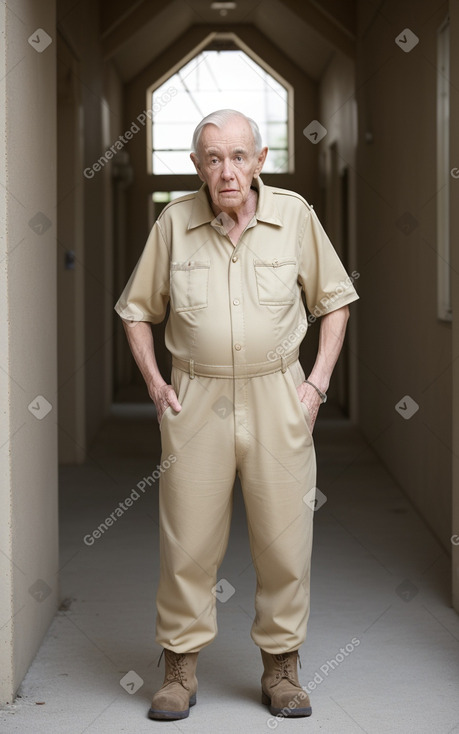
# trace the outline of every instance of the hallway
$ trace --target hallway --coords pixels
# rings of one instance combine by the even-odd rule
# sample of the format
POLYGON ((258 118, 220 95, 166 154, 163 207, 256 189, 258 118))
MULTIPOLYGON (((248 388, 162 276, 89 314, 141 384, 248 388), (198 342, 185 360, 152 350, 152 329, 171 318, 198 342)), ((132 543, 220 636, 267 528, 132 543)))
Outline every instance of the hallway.
POLYGON ((313 717, 296 721, 275 720, 260 703, 261 660, 250 638, 255 582, 240 491, 236 491, 230 546, 219 573, 222 597, 218 600, 219 634, 215 642, 201 653, 198 669, 199 684, 198 703, 186 721, 163 724, 146 719, 150 697, 162 678, 163 665, 156 667, 160 650, 154 641, 154 598, 157 581, 158 530, 156 485, 150 487, 96 540, 87 539, 108 515, 129 496, 144 476, 151 475, 159 461, 159 434, 150 405, 119 402, 100 432, 84 465, 61 467, 60 536, 60 599, 64 601, 13 703, 0 711, 0 731, 5 734, 117 734, 168 729, 182 732, 213 733, 304 731, 332 734, 415 734, 451 734, 459 731, 459 699, 457 693, 459 657, 459 618, 450 606, 450 560, 356 429, 329 409, 314 430, 319 469, 319 486, 327 501, 316 511, 312 585, 312 608, 307 641, 302 650, 301 683, 311 691, 313 717), (119 685, 125 675, 126 690, 119 685))
MULTIPOLYGON (((459 734, 459 246, 459 0, 250 0, 225 4, 199 0, 0 0, 0 669, 0 734, 89 734, 149 731, 159 723, 146 720, 148 703, 164 674, 153 631, 159 555, 157 508, 159 434, 145 388, 114 307, 143 250, 151 228, 169 202, 201 186, 189 155, 194 126, 212 109, 236 107, 257 121, 269 151, 262 173, 263 184, 303 196, 321 222, 349 277, 312 300, 315 287, 303 287, 308 313, 308 335, 301 345, 301 362, 308 375, 317 355, 322 311, 354 281, 360 300, 352 309, 344 346, 327 392, 329 399, 315 430, 323 505, 316 508, 311 615, 300 675, 311 694, 313 717, 303 722, 274 721, 260 703, 261 659, 250 637, 255 587, 241 494, 236 490, 231 540, 216 589, 220 634, 199 658, 200 701, 188 720, 168 728, 198 732, 269 731, 284 727, 336 734, 341 732, 459 734)), ((171 359, 163 322, 155 324, 155 348, 161 374, 169 381, 171 359)), ((305 333, 296 319, 290 331, 267 345, 266 354, 288 352, 305 333)), ((253 266, 230 307, 246 307, 259 259, 252 252, 253 266)), ((168 268, 160 289, 166 307, 175 307, 168 268)))

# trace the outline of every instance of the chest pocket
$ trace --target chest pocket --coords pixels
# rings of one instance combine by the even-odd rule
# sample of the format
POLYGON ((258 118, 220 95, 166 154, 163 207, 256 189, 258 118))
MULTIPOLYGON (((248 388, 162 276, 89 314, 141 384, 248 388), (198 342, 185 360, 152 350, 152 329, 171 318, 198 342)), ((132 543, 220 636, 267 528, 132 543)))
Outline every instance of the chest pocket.
POLYGON ((171 304, 174 309, 177 313, 205 308, 208 306, 208 285, 210 266, 210 262, 206 261, 193 261, 189 260, 182 263, 172 262, 170 270, 170 284, 171 304))
POLYGON ((258 295, 260 305, 287 305, 294 304, 298 297, 297 266, 296 260, 292 259, 274 259, 270 261, 263 261, 255 260, 254 264, 258 295))

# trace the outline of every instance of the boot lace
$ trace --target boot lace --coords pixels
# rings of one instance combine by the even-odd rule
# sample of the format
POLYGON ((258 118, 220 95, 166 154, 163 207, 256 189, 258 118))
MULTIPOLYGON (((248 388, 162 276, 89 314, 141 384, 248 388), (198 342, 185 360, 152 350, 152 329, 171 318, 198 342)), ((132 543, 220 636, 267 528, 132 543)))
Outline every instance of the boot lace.
POLYGON ((173 682, 177 682, 183 686, 184 688, 188 690, 186 668, 186 655, 174 653, 170 654, 166 653, 170 669, 167 674, 165 682, 169 683, 173 682))
POLYGON ((293 655, 285 654, 276 654, 274 656, 278 664, 278 669, 275 676, 279 683, 282 679, 286 679, 293 684, 297 686, 296 677, 296 668, 294 665, 294 661, 295 659, 293 655))

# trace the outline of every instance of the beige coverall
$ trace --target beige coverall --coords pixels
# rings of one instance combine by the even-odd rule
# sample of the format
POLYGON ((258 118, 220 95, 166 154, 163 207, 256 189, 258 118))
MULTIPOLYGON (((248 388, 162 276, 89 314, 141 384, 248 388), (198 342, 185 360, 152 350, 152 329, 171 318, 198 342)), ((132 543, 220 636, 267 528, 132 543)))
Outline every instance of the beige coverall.
POLYGON ((164 457, 173 454, 178 458, 160 477, 161 568, 157 600, 156 642, 178 653, 198 651, 211 642, 217 633, 215 588, 218 568, 225 554, 230 526, 233 487, 236 474, 240 477, 248 523, 251 549, 257 582, 252 638, 259 647, 272 654, 297 650, 305 639, 308 616, 313 510, 303 498, 316 485, 316 462, 308 412, 295 390, 305 377, 298 359, 298 349, 308 323, 300 294, 304 290, 309 311, 319 317, 358 299, 352 283, 313 210, 300 196, 290 191, 264 186, 259 177, 253 182, 259 193, 256 213, 235 247, 228 237, 224 215, 213 216, 206 186, 167 205, 155 224, 138 263, 115 308, 123 320, 162 322, 170 300, 170 314, 166 329, 166 345, 174 358, 171 381, 183 409, 177 413, 168 407, 160 423, 164 457))

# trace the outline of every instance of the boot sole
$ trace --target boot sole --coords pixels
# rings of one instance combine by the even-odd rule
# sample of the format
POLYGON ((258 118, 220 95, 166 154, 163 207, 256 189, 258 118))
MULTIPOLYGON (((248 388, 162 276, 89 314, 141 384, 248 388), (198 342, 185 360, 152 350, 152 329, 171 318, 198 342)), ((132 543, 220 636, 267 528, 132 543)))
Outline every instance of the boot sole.
POLYGON ((149 719, 162 720, 177 720, 184 719, 188 717, 190 712, 190 707, 194 706, 197 702, 197 698, 196 693, 190 697, 189 704, 189 708, 182 711, 176 711, 158 710, 150 708, 148 715, 149 719))
POLYGON ((313 708, 309 707, 290 709, 288 707, 278 708, 271 706, 271 699, 262 689, 262 704, 268 706, 271 714, 276 716, 280 715, 286 718, 297 717, 306 717, 312 715, 312 709, 313 708))

